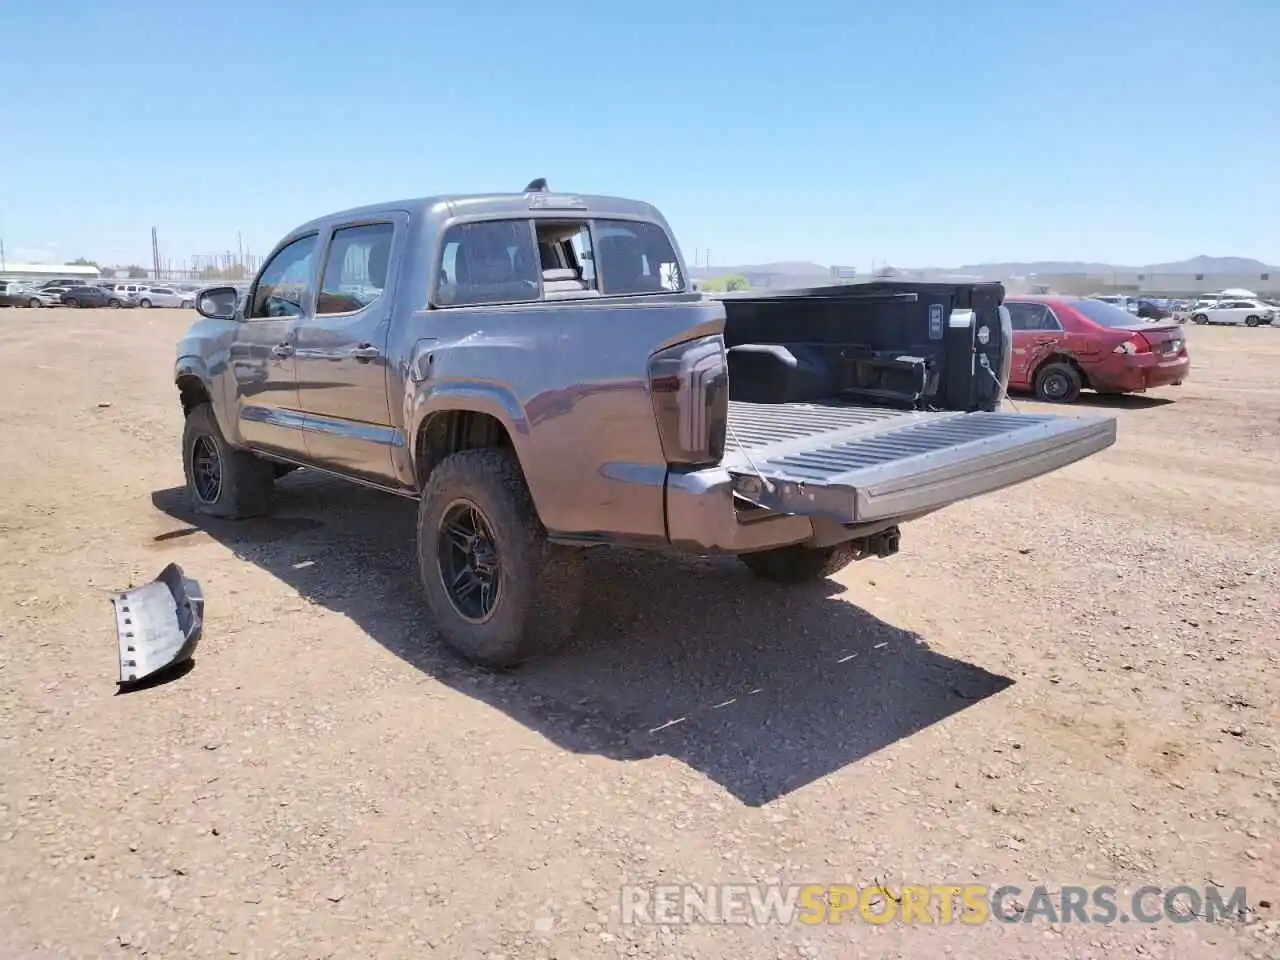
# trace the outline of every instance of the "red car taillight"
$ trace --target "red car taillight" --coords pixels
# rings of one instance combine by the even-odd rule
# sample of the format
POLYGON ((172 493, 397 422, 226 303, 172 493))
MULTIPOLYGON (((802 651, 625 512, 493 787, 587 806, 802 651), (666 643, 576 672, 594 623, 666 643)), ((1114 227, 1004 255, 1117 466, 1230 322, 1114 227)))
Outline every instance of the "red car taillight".
POLYGON ((716 465, 723 459, 727 426, 729 381, 726 350, 721 335, 715 335, 680 344, 660 351, 650 358, 648 369, 652 401, 664 456, 669 465, 680 468, 695 468, 716 465))
POLYGON ((1135 333, 1130 338, 1119 344, 1113 349, 1113 353, 1118 354, 1133 355, 1151 352, 1151 347, 1149 341, 1139 333, 1135 333))

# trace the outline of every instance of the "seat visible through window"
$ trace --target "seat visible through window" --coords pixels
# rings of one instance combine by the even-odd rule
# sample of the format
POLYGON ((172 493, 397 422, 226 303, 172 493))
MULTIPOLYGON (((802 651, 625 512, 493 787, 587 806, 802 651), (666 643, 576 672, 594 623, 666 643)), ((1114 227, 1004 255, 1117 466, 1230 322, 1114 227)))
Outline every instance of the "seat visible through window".
POLYGON ((491 221, 456 225, 448 230, 444 240, 437 301, 444 305, 454 305, 529 301, 538 297, 538 265, 527 221, 491 221))

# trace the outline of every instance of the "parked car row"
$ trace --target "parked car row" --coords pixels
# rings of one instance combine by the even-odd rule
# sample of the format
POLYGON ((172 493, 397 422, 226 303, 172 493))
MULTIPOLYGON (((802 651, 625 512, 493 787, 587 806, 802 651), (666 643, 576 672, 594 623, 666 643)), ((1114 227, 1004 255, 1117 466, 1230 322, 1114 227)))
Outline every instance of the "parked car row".
POLYGON ((66 307, 151 308, 193 308, 199 288, 191 285, 167 286, 142 284, 135 281, 99 281, 91 283, 63 278, 34 282, 0 280, 0 306, 37 308, 62 306, 66 307))

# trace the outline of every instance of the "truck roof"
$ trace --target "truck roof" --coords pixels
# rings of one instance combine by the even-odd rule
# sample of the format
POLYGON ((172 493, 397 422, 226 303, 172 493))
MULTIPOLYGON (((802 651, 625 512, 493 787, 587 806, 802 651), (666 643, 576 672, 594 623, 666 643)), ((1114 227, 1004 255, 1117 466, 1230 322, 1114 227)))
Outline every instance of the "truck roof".
POLYGON ((297 227, 292 233, 303 231, 337 219, 352 220, 395 211, 424 214, 437 219, 448 219, 460 216, 533 216, 558 218, 607 217, 638 218, 665 223, 665 219, 653 205, 646 202, 610 196, 535 191, 479 194, 447 194, 370 204, 323 215, 297 227))

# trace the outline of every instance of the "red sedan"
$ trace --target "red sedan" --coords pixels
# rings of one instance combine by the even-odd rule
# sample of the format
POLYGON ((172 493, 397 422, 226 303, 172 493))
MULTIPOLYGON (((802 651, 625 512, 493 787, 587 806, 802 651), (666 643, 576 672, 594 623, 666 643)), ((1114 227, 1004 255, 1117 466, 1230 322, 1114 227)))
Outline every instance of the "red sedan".
POLYGON ((1181 384, 1189 374, 1189 361, 1183 328, 1174 322, 1146 322, 1123 309, 1095 299, 1060 296, 1014 296, 1005 300, 1012 322, 1014 340, 1009 389, 1031 391, 1041 401, 1063 403, 1074 402, 1083 388, 1106 394, 1141 392, 1150 388, 1181 384))

